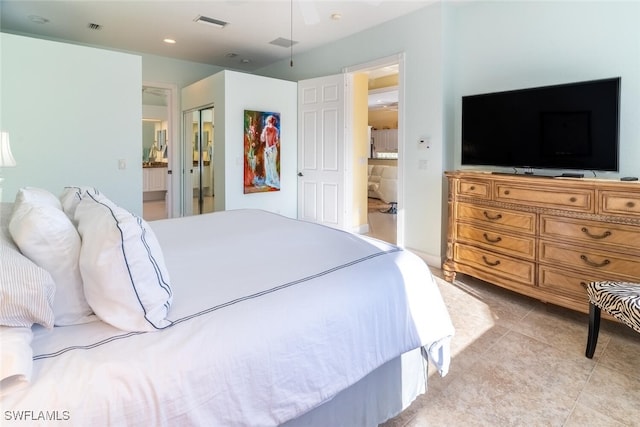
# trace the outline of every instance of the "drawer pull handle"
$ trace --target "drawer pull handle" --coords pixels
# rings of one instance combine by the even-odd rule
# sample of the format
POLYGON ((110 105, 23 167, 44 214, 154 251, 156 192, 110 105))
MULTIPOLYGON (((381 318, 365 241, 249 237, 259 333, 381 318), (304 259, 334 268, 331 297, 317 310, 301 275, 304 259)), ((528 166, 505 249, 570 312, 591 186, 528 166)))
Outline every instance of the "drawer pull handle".
POLYGON ((571 197, 569 200, 570 202, 575 203, 577 200, 577 198, 575 197, 571 197))
POLYGON ((486 233, 484 233, 483 236, 487 242, 492 243, 497 243, 501 241, 502 239, 502 238, 498 236, 497 238, 493 239, 489 238, 488 234, 486 233))
POLYGON ((588 229, 586 227, 582 227, 581 230, 584 233, 589 237, 595 239, 603 239, 607 237, 611 236, 612 233, 610 231, 606 231, 603 233, 599 235, 597 235, 590 233, 588 229))
POLYGON ((635 207, 635 203, 631 201, 630 201, 626 203, 626 206, 629 208, 633 208, 635 207))
POLYGON ((487 265, 492 266, 496 266, 500 265, 500 260, 496 260, 495 262, 491 262, 487 260, 486 256, 483 255, 483 260, 487 265))
POLYGON ((494 216, 490 215, 487 211, 484 211, 483 213, 486 218, 490 220, 498 220, 502 218, 502 216, 501 214, 493 215, 494 216))
POLYGON ((505 195, 509 195, 510 193, 510 191, 509 190, 505 190, 504 193, 505 195))
POLYGON ((581 255, 580 258, 588 265, 592 267, 603 267, 609 264, 610 264, 610 260, 606 259, 600 263, 597 263, 590 260, 588 258, 586 255, 581 255))
POLYGON ((475 189, 475 185, 474 187, 473 185, 469 187, 470 191, 474 191, 475 189))

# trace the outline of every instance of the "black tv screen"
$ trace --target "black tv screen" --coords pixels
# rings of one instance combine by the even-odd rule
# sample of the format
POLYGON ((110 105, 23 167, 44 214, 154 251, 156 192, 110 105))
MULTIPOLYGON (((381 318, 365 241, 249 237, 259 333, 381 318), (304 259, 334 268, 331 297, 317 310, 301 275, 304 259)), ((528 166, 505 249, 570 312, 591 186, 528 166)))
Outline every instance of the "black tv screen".
POLYGON ((569 169, 611 171, 618 171, 619 131, 620 77, 606 79, 467 96, 462 96, 462 165, 476 165, 552 169, 569 169))

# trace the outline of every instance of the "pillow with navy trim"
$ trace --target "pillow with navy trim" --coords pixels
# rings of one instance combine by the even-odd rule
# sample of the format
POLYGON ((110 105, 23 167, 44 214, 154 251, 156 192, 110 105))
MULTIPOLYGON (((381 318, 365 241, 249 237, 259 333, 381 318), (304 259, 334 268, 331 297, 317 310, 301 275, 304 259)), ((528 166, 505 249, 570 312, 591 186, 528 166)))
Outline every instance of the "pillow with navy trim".
POLYGON ((75 218, 82 241, 79 262, 86 297, 89 304, 99 318, 117 328, 127 331, 152 331, 169 327, 171 323, 167 318, 173 296, 168 272, 166 268, 161 248, 153 231, 145 221, 113 203, 105 197, 86 193, 77 205, 75 212, 75 218))
POLYGON ((66 186, 63 190, 59 198, 64 213, 74 222, 75 210, 80 201, 85 194, 91 194, 95 196, 100 195, 100 192, 95 188, 87 186, 66 186))

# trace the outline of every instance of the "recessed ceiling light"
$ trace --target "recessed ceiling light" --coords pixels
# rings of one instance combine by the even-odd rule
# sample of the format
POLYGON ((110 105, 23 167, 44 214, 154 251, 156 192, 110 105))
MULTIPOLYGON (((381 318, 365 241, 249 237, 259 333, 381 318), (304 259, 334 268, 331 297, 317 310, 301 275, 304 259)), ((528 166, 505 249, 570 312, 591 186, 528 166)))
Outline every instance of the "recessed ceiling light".
POLYGON ((246 64, 250 63, 251 62, 250 59, 245 59, 247 58, 243 59, 242 58, 241 63, 246 64))
POLYGON ((51 21, 48 19, 41 16, 35 15, 29 15, 28 18, 31 22, 39 24, 45 24, 51 21))
POLYGON ((337 21, 341 19, 342 17, 343 16, 339 13, 334 13, 330 15, 330 16, 332 20, 337 21))
POLYGON ((230 52, 225 55, 228 58, 233 58, 238 56, 238 54, 230 52))
POLYGON ((162 41, 168 44, 175 44, 176 42, 176 40, 170 38, 166 38, 162 41))

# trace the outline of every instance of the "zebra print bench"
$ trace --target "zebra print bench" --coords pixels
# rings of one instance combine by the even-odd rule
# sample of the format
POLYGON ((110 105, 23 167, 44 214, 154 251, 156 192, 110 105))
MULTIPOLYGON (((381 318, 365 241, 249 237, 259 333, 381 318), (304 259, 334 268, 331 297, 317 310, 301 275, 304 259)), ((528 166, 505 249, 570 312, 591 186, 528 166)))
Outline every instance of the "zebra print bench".
POLYGON ((604 310, 611 315, 636 331, 640 333, 640 283, 605 281, 596 281, 588 283, 585 287, 588 295, 590 304, 589 315, 589 326, 587 344, 585 356, 592 359, 596 347, 599 331, 601 310, 604 310))

